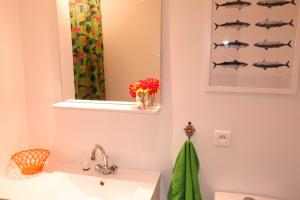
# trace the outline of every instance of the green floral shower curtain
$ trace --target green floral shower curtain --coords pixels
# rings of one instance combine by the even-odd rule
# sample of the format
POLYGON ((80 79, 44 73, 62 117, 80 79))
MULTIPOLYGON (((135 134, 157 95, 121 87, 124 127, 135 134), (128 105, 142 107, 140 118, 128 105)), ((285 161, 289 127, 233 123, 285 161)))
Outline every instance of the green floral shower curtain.
POLYGON ((72 35, 73 57, 74 74, 75 84, 75 95, 76 99, 97 100, 105 100, 105 84, 103 54, 103 37, 102 32, 101 9, 100 0, 70 0, 69 3, 72 35))

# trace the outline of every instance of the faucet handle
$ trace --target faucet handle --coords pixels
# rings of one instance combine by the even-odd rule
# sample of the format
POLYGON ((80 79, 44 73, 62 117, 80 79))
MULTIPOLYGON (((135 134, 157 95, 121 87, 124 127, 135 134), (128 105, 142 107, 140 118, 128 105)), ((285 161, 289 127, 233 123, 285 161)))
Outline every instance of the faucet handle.
POLYGON ((118 166, 114 164, 111 166, 110 165, 110 170, 115 171, 118 169, 118 166))
POLYGON ((93 151, 90 157, 91 162, 92 161, 95 161, 96 159, 95 151, 93 151))
POLYGON ((115 165, 113 165, 108 168, 107 168, 104 166, 100 164, 98 164, 95 166, 95 170, 100 172, 104 174, 104 175, 108 175, 113 173, 119 168, 115 165))
POLYGON ((104 166, 100 165, 101 164, 96 164, 95 166, 95 170, 99 171, 103 171, 104 170, 104 166))

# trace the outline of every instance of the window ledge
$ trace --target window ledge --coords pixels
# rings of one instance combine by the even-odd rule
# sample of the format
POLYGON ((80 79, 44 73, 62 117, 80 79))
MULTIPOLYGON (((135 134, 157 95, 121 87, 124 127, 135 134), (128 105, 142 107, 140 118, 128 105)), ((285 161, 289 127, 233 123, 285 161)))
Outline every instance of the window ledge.
POLYGON ((99 101, 79 100, 65 100, 67 101, 60 102, 53 104, 54 109, 55 108, 68 109, 76 109, 95 110, 99 110, 113 112, 137 113, 140 114, 154 114, 158 113, 160 109, 160 105, 155 105, 151 108, 149 108, 142 110, 138 109, 135 102, 131 102, 111 101, 99 101))

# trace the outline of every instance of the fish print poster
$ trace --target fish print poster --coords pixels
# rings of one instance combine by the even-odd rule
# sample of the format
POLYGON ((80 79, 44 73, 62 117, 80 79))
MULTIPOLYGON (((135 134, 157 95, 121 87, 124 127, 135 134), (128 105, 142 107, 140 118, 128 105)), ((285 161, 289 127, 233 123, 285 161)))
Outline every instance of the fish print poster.
POLYGON ((295 70, 294 61, 298 12, 300 0, 213 0, 212 12, 211 43, 211 55, 209 73, 209 86, 217 86, 250 88, 281 89, 287 89, 291 88, 293 74, 295 70))

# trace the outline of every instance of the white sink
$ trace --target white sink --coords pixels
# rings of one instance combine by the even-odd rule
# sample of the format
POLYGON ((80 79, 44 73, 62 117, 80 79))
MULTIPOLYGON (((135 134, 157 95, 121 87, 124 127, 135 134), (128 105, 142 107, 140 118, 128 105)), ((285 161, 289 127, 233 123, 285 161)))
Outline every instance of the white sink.
POLYGON ((0 199, 21 200, 21 199, 26 200, 24 199, 29 200, 36 199, 49 191, 54 187, 60 183, 66 177, 62 174, 60 173, 42 173, 37 176, 30 178, 22 180, 12 180, 5 177, 0 177, 0 199))
POLYGON ((158 199, 159 189, 159 178, 160 174, 157 172, 143 171, 122 169, 118 169, 117 173, 109 176, 100 176, 100 173, 91 170, 87 172, 83 172, 78 165, 70 164, 64 164, 62 165, 56 165, 56 170, 54 171, 48 168, 48 172, 41 174, 35 177, 24 180, 11 180, 4 177, 0 177, 0 198, 15 200, 86 200, 150 200, 158 199), (105 185, 100 185, 101 181, 105 185))

